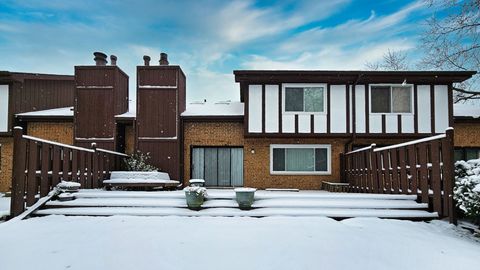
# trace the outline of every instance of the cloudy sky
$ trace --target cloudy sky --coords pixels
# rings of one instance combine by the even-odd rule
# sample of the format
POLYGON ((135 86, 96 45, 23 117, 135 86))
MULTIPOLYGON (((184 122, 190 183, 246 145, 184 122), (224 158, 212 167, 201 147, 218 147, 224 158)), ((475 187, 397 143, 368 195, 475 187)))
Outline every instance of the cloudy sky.
POLYGON ((135 100, 135 66, 143 63, 142 56, 148 54, 157 65, 160 52, 168 52, 170 63, 180 65, 187 75, 187 100, 192 101, 205 99, 212 101, 239 99, 239 87, 235 84, 232 71, 238 69, 335 69, 342 70, 365 69, 365 63, 379 60, 388 49, 406 51, 411 58, 418 57, 421 52, 417 49, 423 21, 431 15, 423 1, 391 0, 380 1, 358 0, 336 0, 320 1, 316 0, 256 1, 251 0, 233 1, 193 1, 86 0, 78 1, 56 0, 41 1, 27 0, 1 0, 0 5, 0 70, 47 73, 73 74, 73 66, 93 64, 93 51, 100 51, 117 55, 119 66, 130 75, 130 99, 135 100))

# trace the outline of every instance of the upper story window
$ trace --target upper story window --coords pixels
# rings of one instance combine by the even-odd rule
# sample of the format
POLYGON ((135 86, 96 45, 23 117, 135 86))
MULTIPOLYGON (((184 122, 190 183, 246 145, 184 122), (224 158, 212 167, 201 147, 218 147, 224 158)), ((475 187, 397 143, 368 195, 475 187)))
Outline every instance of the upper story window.
POLYGON ((325 84, 283 84, 284 100, 284 112, 295 112, 318 113, 325 113, 325 84))
POLYGON ((370 90, 371 109, 371 113, 412 113, 412 85, 371 85, 370 90))
POLYGON ((8 115, 9 109, 8 103, 9 99, 9 86, 7 85, 0 85, 0 132, 8 132, 9 130, 8 122, 9 118, 9 113, 8 115))

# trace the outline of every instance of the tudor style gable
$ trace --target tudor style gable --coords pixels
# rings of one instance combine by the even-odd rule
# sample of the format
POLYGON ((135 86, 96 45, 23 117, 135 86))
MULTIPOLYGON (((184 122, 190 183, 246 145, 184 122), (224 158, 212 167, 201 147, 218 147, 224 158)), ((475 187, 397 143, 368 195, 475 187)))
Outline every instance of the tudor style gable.
POLYGON ((236 82, 240 83, 242 101, 245 101, 245 136, 319 136, 349 136, 353 133, 362 136, 397 135, 422 136, 444 132, 446 128, 452 125, 452 84, 463 81, 471 77, 475 72, 409 71, 402 72, 372 71, 234 71, 236 82))

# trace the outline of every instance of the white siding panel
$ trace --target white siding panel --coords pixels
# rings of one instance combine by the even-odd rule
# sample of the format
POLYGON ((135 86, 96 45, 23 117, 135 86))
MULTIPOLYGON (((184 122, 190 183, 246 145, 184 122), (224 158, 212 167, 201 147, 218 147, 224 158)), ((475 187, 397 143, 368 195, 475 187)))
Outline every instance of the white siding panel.
POLYGON ((398 131, 398 119, 396 114, 390 114, 392 115, 387 114, 386 117, 386 133, 397 133, 398 131))
POLYGON ((285 133, 294 133, 295 131, 295 116, 292 114, 283 114, 282 119, 282 132, 285 133))
POLYGON ((0 132, 8 132, 8 110, 9 90, 9 86, 7 85, 0 85, 0 132))
POLYGON ((265 107, 266 105, 265 112, 265 133, 275 133, 279 132, 279 95, 278 97, 279 91, 279 85, 265 85, 265 107))
POLYGON ((346 85, 331 85, 330 90, 330 98, 331 96, 330 105, 330 117, 331 133, 346 133, 346 120, 347 116, 346 113, 347 109, 346 98, 346 85))
POLYGON ((370 114, 369 125, 370 133, 381 133, 382 131, 382 118, 381 114, 370 114))
POLYGON ((444 133, 446 128, 448 128, 448 122, 449 118, 448 109, 448 85, 434 85, 435 96, 434 102, 435 106, 435 133, 444 133))
POLYGON ((431 133, 431 114, 430 109, 431 111, 430 90, 430 85, 417 85, 418 105, 418 133, 431 133))
POLYGON ((301 133, 310 133, 311 131, 311 118, 310 114, 306 115, 307 114, 302 114, 298 116, 298 132, 301 133))
POLYGON ((355 111, 356 131, 358 133, 365 133, 366 131, 366 125, 365 112, 366 108, 365 99, 365 86, 363 85, 357 85, 355 89, 355 101, 356 113, 355 111))
POLYGON ((314 118, 314 133, 326 133, 326 128, 327 116, 325 115, 315 115, 314 118))
POLYGON ((252 133, 262 133, 262 85, 249 85, 249 95, 248 100, 249 104, 248 109, 248 131, 252 133))
POLYGON ((412 115, 402 115, 402 133, 414 133, 414 116, 412 115))

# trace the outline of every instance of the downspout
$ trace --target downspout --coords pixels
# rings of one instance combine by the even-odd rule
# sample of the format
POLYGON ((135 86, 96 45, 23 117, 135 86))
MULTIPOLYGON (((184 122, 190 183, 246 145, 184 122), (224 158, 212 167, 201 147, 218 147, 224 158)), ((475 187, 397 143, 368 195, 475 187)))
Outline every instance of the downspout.
MULTIPOLYGON (((355 141, 356 137, 356 129, 353 128, 355 125, 356 124, 352 122, 352 129, 350 138, 345 145, 345 153, 351 151, 351 147, 353 146, 353 142, 355 141), (352 131, 355 130, 355 132, 352 131)), ((355 81, 352 85, 352 92, 353 94, 353 90, 358 83, 358 81, 365 75, 362 73, 358 75, 355 81)), ((351 101, 350 99, 351 104, 353 101, 353 97, 351 101)), ((353 117, 354 113, 354 112, 351 112, 353 117)), ((350 104, 347 104, 347 106, 350 106, 350 104)), ((352 121, 353 120, 351 118, 350 121, 352 121)), ((353 110, 353 105, 352 108, 353 110)), ((355 112, 356 114, 356 111, 355 112)))

